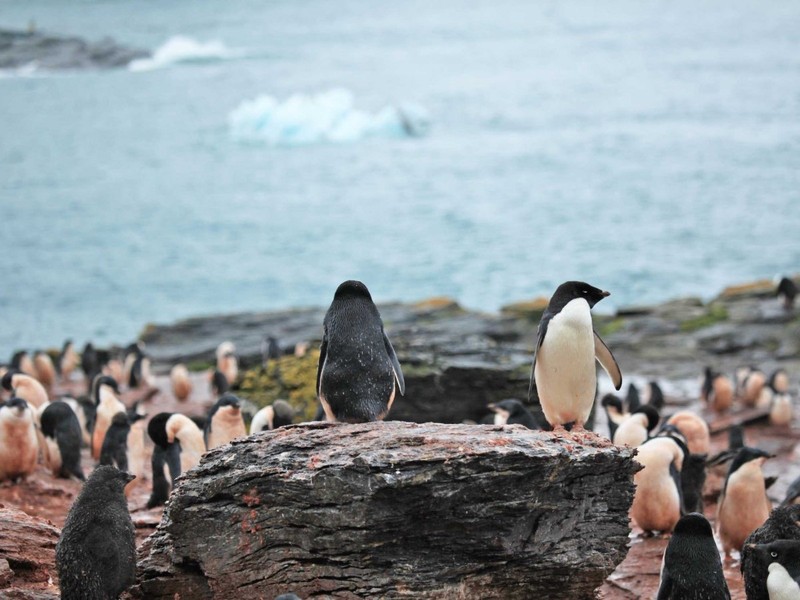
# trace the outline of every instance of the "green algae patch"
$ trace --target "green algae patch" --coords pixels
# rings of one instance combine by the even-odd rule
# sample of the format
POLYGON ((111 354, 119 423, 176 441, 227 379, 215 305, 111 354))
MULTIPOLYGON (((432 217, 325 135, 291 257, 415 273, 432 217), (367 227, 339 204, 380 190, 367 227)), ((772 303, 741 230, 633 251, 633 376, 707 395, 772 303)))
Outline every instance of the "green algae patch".
POLYGON ((686 332, 691 332, 714 325, 715 324, 727 320, 729 316, 727 310, 723 304, 714 302, 710 304, 704 314, 681 322, 680 327, 681 331, 686 332))
POLYGON ((291 355, 284 356, 276 360, 270 360, 266 367, 259 367, 244 371, 238 391, 244 397, 261 407, 266 406, 281 398, 287 400, 297 412, 296 421, 310 421, 317 412, 316 377, 320 353, 318 349, 311 349, 302 357, 291 355))

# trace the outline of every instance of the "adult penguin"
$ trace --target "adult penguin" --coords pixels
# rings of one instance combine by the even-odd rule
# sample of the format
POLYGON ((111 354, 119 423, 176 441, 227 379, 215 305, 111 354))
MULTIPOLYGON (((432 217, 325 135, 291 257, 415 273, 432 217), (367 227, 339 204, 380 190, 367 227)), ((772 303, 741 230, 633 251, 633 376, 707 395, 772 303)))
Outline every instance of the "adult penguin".
POLYGON ((323 334, 317 373, 317 393, 328 421, 334 422, 339 421, 353 423, 382 420, 390 410, 397 393, 404 394, 405 384, 401 368, 393 347, 384 330, 383 322, 367 288, 361 281, 349 280, 339 285, 323 321, 323 334))
POLYGON ((573 430, 582 430, 592 410, 597 384, 595 360, 599 361, 610 376, 615 389, 619 390, 622 384, 621 372, 611 352, 593 328, 590 310, 595 304, 611 294, 584 282, 570 280, 560 285, 552 296, 539 324, 530 380, 529 399, 538 397, 546 420, 556 430, 563 429, 566 424, 573 423, 573 430))
POLYGON ((41 430, 45 443, 42 449, 46 465, 55 476, 65 478, 73 476, 81 480, 85 479, 80 463, 80 451, 82 439, 81 425, 74 411, 65 401, 55 401, 47 406, 41 414, 41 430))

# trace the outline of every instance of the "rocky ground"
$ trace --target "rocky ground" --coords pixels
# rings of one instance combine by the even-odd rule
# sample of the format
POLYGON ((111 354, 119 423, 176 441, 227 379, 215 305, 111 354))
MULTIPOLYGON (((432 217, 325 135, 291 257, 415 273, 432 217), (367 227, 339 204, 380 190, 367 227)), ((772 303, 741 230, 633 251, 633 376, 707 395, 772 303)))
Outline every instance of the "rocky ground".
MULTIPOLYGON (((771 294, 771 283, 762 282, 728 289, 708 304, 695 299, 679 299, 656 306, 625 309, 612 316, 597 316, 596 325, 620 363, 627 383, 658 379, 667 394, 667 414, 688 406, 701 412, 717 432, 712 441, 715 450, 726 447, 725 427, 737 419, 736 413, 722 418, 704 412, 698 401, 699 375, 706 364, 728 373, 741 364, 753 364, 768 372, 780 365, 789 372, 795 398, 800 380, 800 317, 783 309, 771 294)), ((397 401, 390 416, 400 420, 456 422, 485 416, 487 402, 510 397, 526 398, 532 348, 537 321, 544 307, 541 299, 507 307, 498 315, 469 312, 446 298, 411 305, 391 304, 379 307, 406 374, 407 396, 397 401)), ((193 319, 168 326, 148 326, 143 333, 158 373, 155 392, 128 391, 123 398, 128 404, 145 395, 148 414, 174 410, 201 415, 212 402, 203 368, 211 364, 215 347, 226 338, 235 341, 244 365, 255 369, 244 375, 241 395, 263 403, 283 393, 307 414, 316 366, 314 350, 319 340, 323 308, 193 319), (194 395, 183 405, 172 397, 165 371, 178 360, 193 366, 194 395), (275 337, 288 354, 261 371, 263 338, 269 334, 275 337), (305 359, 293 356, 297 345, 311 347, 305 359)), ((603 599, 653 598, 657 588, 661 557, 668 538, 644 538, 634 528, 627 557, 598 592, 603 599)), ((0 484, 0 503, 10 509, 20 509, 60 527, 80 486, 77 482, 55 479, 42 468, 22 484, 0 484)), ((800 471, 800 450, 795 449, 800 436, 796 420, 790 428, 774 428, 762 421, 747 427, 747 443, 778 454, 765 466, 766 475, 779 475, 769 494, 776 503, 800 471)), ((51 580, 14 567, 15 563, 9 559, 14 575, 10 577, 0 562, 0 597, 51 597, 58 591, 51 580)), ((140 542, 154 530, 162 510, 144 510, 150 483, 145 481, 128 498, 140 542)), ((724 468, 709 475, 705 490, 706 514, 713 520, 716 499, 724 476, 724 468)), ((744 598, 736 561, 725 567, 733 598, 744 598)), ((76 380, 57 387, 55 393, 81 393, 84 383, 76 380)), ((596 431, 606 432, 604 416, 597 414, 596 431)), ((0 559, 8 553, 0 530, 0 559)), ((84 450, 84 468, 88 471, 93 463, 84 450)))

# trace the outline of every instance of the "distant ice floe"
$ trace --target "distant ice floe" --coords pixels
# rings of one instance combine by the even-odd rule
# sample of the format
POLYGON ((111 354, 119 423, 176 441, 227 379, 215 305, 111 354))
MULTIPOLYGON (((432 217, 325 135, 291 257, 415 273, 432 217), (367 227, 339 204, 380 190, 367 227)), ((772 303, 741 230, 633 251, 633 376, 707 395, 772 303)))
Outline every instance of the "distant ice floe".
POLYGON ((421 106, 414 104, 389 105, 374 113, 354 108, 354 95, 349 90, 339 88, 315 94, 294 94, 282 102, 270 95, 263 95, 253 100, 244 101, 228 115, 228 119, 231 135, 237 140, 265 142, 274 146, 290 146, 320 143, 346 143, 368 138, 396 138, 425 136, 430 128, 430 118, 428 112, 421 106))
POLYGON ((208 62, 238 57, 242 54, 229 48, 221 41, 200 42, 192 38, 184 36, 173 36, 155 51, 152 57, 134 60, 127 67, 132 71, 148 71, 163 68, 180 63, 189 63, 208 62))

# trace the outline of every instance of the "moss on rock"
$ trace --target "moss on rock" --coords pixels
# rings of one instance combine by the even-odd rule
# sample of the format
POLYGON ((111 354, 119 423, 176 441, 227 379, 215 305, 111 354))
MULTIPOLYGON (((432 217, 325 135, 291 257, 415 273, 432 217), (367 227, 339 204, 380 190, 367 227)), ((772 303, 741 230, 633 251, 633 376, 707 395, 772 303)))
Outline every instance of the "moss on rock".
POLYGON ((271 404, 279 398, 286 399, 297 412, 298 420, 310 421, 317 411, 316 376, 319 358, 319 350, 314 348, 301 357, 289 355, 270 361, 266 368, 260 367, 247 370, 243 373, 238 390, 241 395, 261 407, 271 404))
POLYGON ((727 320, 729 316, 725 306, 717 302, 712 302, 707 308, 703 315, 680 322, 680 328, 682 332, 692 332, 715 324, 727 320))

